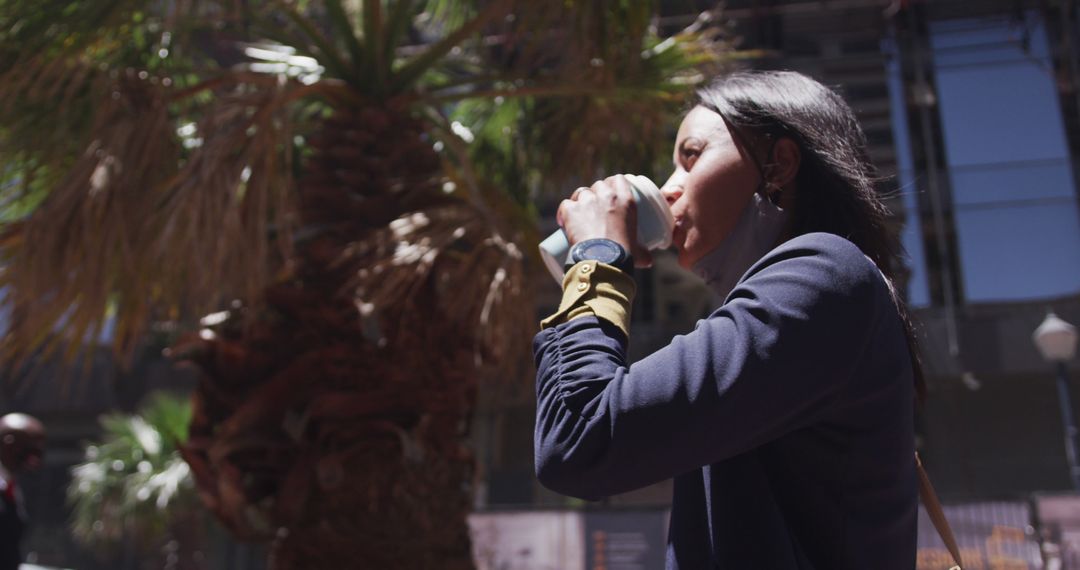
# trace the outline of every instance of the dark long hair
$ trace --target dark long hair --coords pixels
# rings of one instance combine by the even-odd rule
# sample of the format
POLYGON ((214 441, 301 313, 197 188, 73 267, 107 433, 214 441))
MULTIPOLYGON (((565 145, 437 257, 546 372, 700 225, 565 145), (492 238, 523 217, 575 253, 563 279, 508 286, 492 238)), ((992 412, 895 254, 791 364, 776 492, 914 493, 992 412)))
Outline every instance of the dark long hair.
MULTIPOLYGON (((904 325, 919 399, 925 396, 925 385, 913 327, 903 298, 897 292, 894 281, 902 250, 897 236, 887 225, 888 211, 874 187, 876 175, 867 153, 865 136, 848 104, 837 94, 817 81, 799 73, 788 71, 748 71, 723 76, 697 92, 695 103, 718 113, 742 142, 790 137, 800 148, 800 165, 795 179, 798 189, 794 198, 792 236, 815 232, 827 232, 846 238, 862 250, 877 266, 888 279, 894 302, 904 325)), ((749 144, 748 152, 755 157, 755 147, 749 144)))

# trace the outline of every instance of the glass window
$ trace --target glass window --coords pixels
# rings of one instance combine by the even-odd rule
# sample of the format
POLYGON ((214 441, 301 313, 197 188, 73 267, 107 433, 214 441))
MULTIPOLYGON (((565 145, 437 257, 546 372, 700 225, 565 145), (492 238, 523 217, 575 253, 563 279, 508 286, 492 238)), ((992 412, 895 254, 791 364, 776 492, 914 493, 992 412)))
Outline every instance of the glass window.
POLYGON ((933 22, 930 28, 939 106, 955 211, 957 238, 965 299, 975 302, 1026 299, 1072 294, 1080 291, 1080 213, 1044 26, 1035 12, 1016 20, 1003 18, 933 22))
POLYGON ((965 293, 970 300, 1003 300, 1007 299, 1049 297, 1075 292, 1080 286, 1080 230, 1075 203, 1065 205, 1037 203, 1033 205, 958 209, 956 216, 959 248, 963 255, 965 293))

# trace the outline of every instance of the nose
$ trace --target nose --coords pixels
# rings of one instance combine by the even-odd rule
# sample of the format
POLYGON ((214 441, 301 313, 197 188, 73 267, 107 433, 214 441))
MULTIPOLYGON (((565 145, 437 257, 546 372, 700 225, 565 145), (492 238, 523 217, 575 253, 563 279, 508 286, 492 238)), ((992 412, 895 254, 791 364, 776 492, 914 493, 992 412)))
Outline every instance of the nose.
POLYGON ((673 174, 664 185, 661 189, 661 194, 665 199, 670 206, 675 203, 683 193, 683 187, 680 179, 677 178, 677 174, 673 174))

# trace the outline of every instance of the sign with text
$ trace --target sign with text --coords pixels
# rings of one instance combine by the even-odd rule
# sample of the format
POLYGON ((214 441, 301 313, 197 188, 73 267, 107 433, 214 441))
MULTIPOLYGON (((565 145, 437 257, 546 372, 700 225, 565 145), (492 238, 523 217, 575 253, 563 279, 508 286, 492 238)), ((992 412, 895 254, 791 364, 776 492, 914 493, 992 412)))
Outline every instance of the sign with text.
POLYGON ((661 510, 585 512, 586 570, 651 570, 665 567, 667 513, 661 510))

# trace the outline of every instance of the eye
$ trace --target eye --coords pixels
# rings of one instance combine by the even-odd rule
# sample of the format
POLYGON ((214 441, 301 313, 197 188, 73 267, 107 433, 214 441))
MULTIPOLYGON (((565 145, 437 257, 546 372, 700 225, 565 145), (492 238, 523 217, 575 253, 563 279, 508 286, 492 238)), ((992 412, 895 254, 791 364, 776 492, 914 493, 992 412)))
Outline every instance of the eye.
POLYGON ((680 149, 680 160, 685 169, 689 170, 700 155, 702 150, 699 146, 693 145, 683 145, 680 149))

